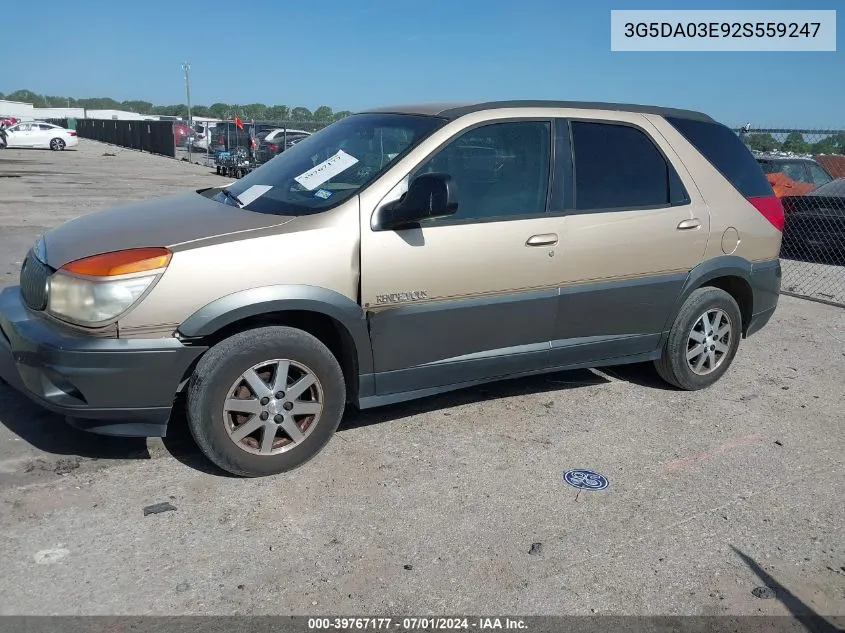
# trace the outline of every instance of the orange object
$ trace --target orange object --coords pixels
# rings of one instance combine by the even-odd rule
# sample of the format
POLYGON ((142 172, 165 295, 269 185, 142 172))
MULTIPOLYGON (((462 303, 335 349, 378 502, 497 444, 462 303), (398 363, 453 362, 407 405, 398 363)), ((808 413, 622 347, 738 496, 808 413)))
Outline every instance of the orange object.
POLYGON ((172 256, 171 250, 164 248, 137 248, 100 254, 71 262, 61 268, 66 271, 82 275, 102 277, 107 277, 155 270, 166 267, 169 263, 172 256))
POLYGON ((833 154, 829 155, 821 155, 815 156, 815 160, 835 178, 845 177, 845 155, 837 154, 833 154))
POLYGON ((803 195, 816 188, 816 185, 800 182, 788 177, 782 172, 772 173, 766 175, 774 191, 775 195, 779 198, 786 195, 795 196, 803 195))

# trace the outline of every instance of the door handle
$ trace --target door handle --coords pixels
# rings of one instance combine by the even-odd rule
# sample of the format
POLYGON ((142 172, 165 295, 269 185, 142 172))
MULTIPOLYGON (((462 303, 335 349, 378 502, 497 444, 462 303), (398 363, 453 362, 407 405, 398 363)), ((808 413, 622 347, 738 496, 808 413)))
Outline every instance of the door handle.
POLYGON ((531 236, 526 243, 527 246, 545 246, 558 244, 558 235, 554 233, 549 233, 547 234, 539 234, 531 236))
POLYGON ((687 219, 680 222, 677 227, 678 230, 688 230, 695 229, 700 227, 700 222, 696 217, 691 219, 687 219))

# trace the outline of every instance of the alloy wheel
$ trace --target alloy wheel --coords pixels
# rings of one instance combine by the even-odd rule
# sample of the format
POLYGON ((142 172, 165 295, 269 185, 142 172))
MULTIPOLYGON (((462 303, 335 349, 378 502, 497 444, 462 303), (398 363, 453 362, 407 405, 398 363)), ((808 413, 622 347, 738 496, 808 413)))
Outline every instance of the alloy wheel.
POLYGON ((689 368, 697 375, 706 375, 712 373, 724 362, 730 350, 733 334, 732 323, 726 312, 718 308, 714 308, 707 311, 698 318, 688 336, 686 357, 689 368))
POLYGON ((288 451, 302 443, 314 429, 319 421, 323 410, 324 394, 322 384, 313 371, 303 364, 287 359, 275 359, 256 364, 236 379, 226 395, 222 412, 224 424, 229 437, 241 450, 258 455, 274 455, 288 451))

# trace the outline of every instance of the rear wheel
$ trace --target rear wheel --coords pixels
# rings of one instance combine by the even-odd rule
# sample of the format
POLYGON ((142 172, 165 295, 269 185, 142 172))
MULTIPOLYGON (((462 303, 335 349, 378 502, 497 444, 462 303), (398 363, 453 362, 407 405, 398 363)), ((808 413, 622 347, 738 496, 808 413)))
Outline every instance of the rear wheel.
POLYGON ((59 151, 64 150, 66 145, 64 141, 60 138, 53 138, 50 142, 50 149, 55 151, 59 151))
POLYGON ((315 456, 331 438, 342 418, 346 399, 344 376, 337 360, 324 344, 306 332, 288 327, 264 327, 236 334, 212 347, 199 362, 189 384, 187 403, 189 427, 198 446, 211 461, 228 472, 247 477, 272 475, 296 468, 315 456))
POLYGON ((717 381, 727 371, 737 352, 742 331, 742 317, 738 305, 731 295, 719 288, 705 287, 692 292, 679 311, 662 350, 661 358, 655 361, 655 367, 662 378, 669 383, 684 390, 696 390, 708 387, 717 381))

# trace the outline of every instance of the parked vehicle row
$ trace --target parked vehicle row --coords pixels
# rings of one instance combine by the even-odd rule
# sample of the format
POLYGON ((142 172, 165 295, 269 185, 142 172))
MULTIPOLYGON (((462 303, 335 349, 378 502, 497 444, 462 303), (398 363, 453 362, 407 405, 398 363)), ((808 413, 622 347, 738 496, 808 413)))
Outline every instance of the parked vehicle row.
POLYGON ((74 147, 78 145, 78 138, 75 130, 69 130, 53 124, 40 121, 28 121, 15 124, 5 130, 5 134, 0 136, 0 148, 47 148, 57 151, 63 150, 69 147, 74 147))
POLYGON ((278 127, 272 124, 245 124, 243 130, 231 122, 222 122, 212 126, 196 126, 194 131, 187 140, 195 151, 215 153, 222 151, 230 151, 238 147, 250 148, 252 138, 256 144, 252 149, 256 163, 262 163, 269 160, 311 134, 304 130, 278 127))
POLYGON ((785 223, 783 235, 782 256, 806 259, 828 258, 841 259, 845 254, 845 178, 836 178, 814 158, 806 156, 786 156, 757 153, 756 158, 776 194, 781 200, 785 215, 785 223))
POLYGON ((800 257, 815 256, 834 257, 838 260, 845 259, 845 178, 839 178, 825 183, 802 195, 789 195, 781 197, 785 215, 785 225, 783 241, 783 255, 800 257))
POLYGON ((801 195, 833 180, 833 176, 813 158, 761 154, 757 154, 756 158, 778 197, 786 195, 801 195))

